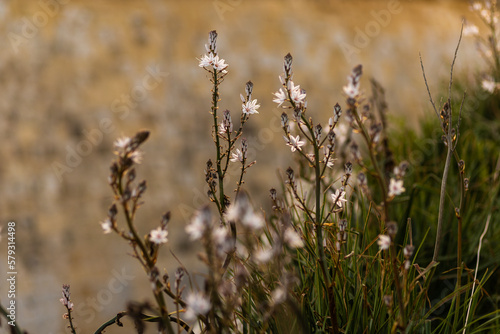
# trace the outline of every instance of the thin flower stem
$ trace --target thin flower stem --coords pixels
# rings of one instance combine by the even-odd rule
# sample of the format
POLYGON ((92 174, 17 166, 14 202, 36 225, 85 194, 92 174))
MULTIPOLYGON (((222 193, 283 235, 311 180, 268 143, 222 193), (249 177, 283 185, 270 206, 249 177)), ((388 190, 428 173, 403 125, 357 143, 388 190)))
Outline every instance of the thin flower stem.
POLYGON ((67 307, 68 314, 68 318, 70 326, 71 332, 72 334, 76 334, 76 331, 74 327, 71 315, 71 309, 67 307))
POLYGON ((399 305, 400 311, 399 309, 400 317, 400 326, 404 334, 406 330, 406 314, 401 285, 399 278, 399 272, 397 264, 397 260, 396 247, 393 241, 390 248, 392 267, 393 265, 393 273, 396 290, 399 305))
POLYGON ((366 143, 368 148, 370 159, 375 170, 375 174, 374 175, 378 181, 381 188, 384 207, 384 221, 388 221, 388 205, 387 196, 388 192, 387 187, 384 176, 380 170, 377 161, 375 157, 370 138, 366 129, 360 118, 356 108, 354 106, 352 114, 354 115, 356 122, 362 131, 361 132, 366 143))
MULTIPOLYGON (((145 261, 146 266, 144 266, 144 262, 140 261, 149 277, 151 272, 155 265, 154 261, 150 257, 142 240, 137 233, 133 221, 131 213, 126 202, 120 201, 125 214, 126 222, 130 232, 132 233, 134 241, 132 241, 133 245, 137 245, 141 249, 142 257, 145 261)), ((157 281, 155 285, 156 287, 153 291, 153 293, 160 309, 160 312, 162 316, 162 322, 164 326, 167 330, 169 334, 174 334, 174 331, 170 321, 168 318, 168 313, 163 295, 158 288, 161 288, 161 283, 157 281)), ((122 172, 119 177, 118 190, 119 197, 121 198, 124 194, 122 178, 124 177, 122 172)))
POLYGON ((219 96, 218 85, 219 87, 220 82, 217 69, 213 68, 213 82, 212 105, 211 109, 213 117, 214 137, 216 148, 216 162, 218 178, 219 190, 219 205, 218 207, 220 215, 222 216, 225 209, 225 205, 224 182, 223 183, 224 177, 221 164, 222 157, 221 156, 221 149, 219 136, 218 132, 217 115, 219 96))

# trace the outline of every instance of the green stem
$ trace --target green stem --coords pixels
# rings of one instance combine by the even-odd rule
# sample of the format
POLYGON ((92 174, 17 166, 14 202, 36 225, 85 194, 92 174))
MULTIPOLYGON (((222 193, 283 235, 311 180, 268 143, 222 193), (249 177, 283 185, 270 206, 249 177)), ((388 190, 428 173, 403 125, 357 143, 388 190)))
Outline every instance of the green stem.
POLYGON ((225 209, 224 183, 223 181, 224 175, 221 164, 221 152, 220 139, 218 133, 217 114, 219 97, 219 93, 218 89, 219 83, 218 73, 217 69, 213 69, 213 85, 214 85, 212 97, 212 107, 211 107, 213 118, 214 134, 215 138, 216 150, 216 162, 218 178, 219 190, 219 204, 220 202, 219 211, 220 215, 222 216, 225 209))
POLYGON ((405 334, 406 328, 406 315, 405 308, 402 291, 401 284, 399 278, 399 273, 397 264, 397 260, 396 247, 393 241, 390 248, 391 254, 391 260, 393 267, 393 273, 396 290, 400 310, 400 327, 405 334))

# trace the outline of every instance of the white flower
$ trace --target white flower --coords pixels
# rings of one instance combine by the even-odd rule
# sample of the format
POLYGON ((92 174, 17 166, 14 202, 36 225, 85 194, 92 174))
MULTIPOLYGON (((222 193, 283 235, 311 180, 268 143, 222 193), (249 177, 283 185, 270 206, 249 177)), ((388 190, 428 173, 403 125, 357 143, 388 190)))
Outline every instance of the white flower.
POLYGON ((349 76, 349 81, 347 85, 343 87, 344 92, 347 96, 351 98, 355 98, 358 94, 359 96, 359 84, 353 84, 353 82, 349 76))
POLYGON ((240 161, 238 162, 243 162, 243 153, 239 150, 241 149, 236 149, 235 152, 232 152, 231 155, 230 161, 235 162, 240 161))
POLYGON ((493 93, 494 92, 496 87, 496 83, 493 81, 489 79, 486 79, 482 81, 482 88, 487 91, 491 93, 493 93))
POLYGON ((224 59, 220 59, 220 61, 218 56, 216 56, 214 60, 214 66, 213 64, 214 69, 221 71, 224 73, 227 73, 227 71, 224 71, 228 64, 226 64, 224 59))
POLYGON ((288 136, 290 137, 284 137, 284 138, 287 143, 287 145, 291 147, 291 151, 294 152, 297 150, 301 150, 301 146, 302 146, 306 145, 304 141, 300 141, 300 138, 298 134, 295 138, 291 135, 288 136))
POLYGON ((208 54, 203 56, 199 63, 199 67, 204 67, 213 66, 214 62, 214 58, 213 54, 208 54))
POLYGON ((347 200, 345 197, 347 192, 337 189, 335 193, 331 195, 334 203, 334 207, 336 205, 340 208, 342 208, 343 204, 343 202, 347 202, 347 200))
POLYGON ((271 292, 271 299, 274 305, 280 304, 284 302, 286 300, 287 294, 286 290, 282 287, 278 287, 278 288, 271 292))
POLYGON ((210 212, 207 207, 200 210, 196 213, 192 219, 190 224, 185 227, 185 231, 188 233, 191 240, 197 240, 201 238, 206 230, 211 220, 210 212))
POLYGON ((169 240, 167 239, 168 231, 164 230, 160 227, 157 228, 157 229, 150 231, 149 238, 153 243, 160 244, 165 243, 169 240))
POLYGON ((276 97, 273 100, 273 102, 278 103, 278 107, 282 105, 287 99, 286 93, 280 88, 278 92, 272 94, 276 97))
POLYGON ((254 99, 254 100, 246 102, 247 103, 242 104, 242 112, 245 114, 253 114, 258 113, 257 109, 261 108, 260 107, 259 103, 258 105, 256 99, 254 99))
POLYGON ((112 223, 110 219, 108 217, 105 221, 101 222, 101 226, 103 230, 104 234, 108 234, 108 233, 112 232, 112 223))
POLYGON ((290 96, 292 101, 296 104, 303 104, 306 97, 306 93, 303 93, 303 91, 300 87, 300 85, 295 86, 293 82, 291 81, 289 81, 290 87, 290 96))
POLYGON ((304 244, 302 239, 301 239, 300 235, 291 228, 287 228, 285 231, 284 236, 284 240, 288 245, 291 248, 299 248, 303 247, 304 244))
POLYGON ((479 30, 477 26, 473 24, 466 24, 463 30, 463 35, 466 36, 475 36, 479 34, 479 30))
POLYGON ((470 9, 474 11, 478 11, 482 10, 482 4, 476 1, 471 5, 471 8, 470 9))
POLYGON ((132 152, 129 156, 129 157, 134 163, 139 164, 142 162, 143 154, 141 151, 135 150, 137 151, 132 152))
POLYGON ((391 243, 391 239, 390 236, 384 235, 379 235, 379 239, 377 242, 379 246, 380 250, 384 250, 389 249, 391 243))
POLYGON ((389 187, 389 191, 388 193, 389 197, 396 196, 401 194, 406 190, 403 186, 403 180, 397 180, 391 177, 389 187))
POLYGON ((274 254, 274 252, 272 248, 264 248, 266 249, 261 249, 256 251, 255 254, 255 259, 258 263, 263 264, 265 264, 271 260, 274 254))
POLYGON ((185 314, 186 320, 195 320, 199 315, 203 315, 207 314, 211 307, 209 299, 201 293, 195 292, 188 295, 186 299, 187 307, 185 314))
POLYGON ((213 54, 209 54, 203 56, 199 63, 199 67, 203 67, 205 68, 211 66, 215 69, 219 71, 222 71, 222 73, 226 73, 228 72, 224 70, 228 65, 226 64, 224 59, 219 59, 218 55, 214 56, 213 54))
POLYGON ((131 142, 131 138, 127 137, 120 137, 122 138, 118 138, 114 143, 115 148, 118 149, 125 150, 125 149, 131 142))
POLYGON ((256 230, 262 228, 264 225, 264 220, 261 215, 255 213, 247 197, 241 194, 237 201, 228 207, 226 214, 226 219, 229 221, 239 221, 245 226, 252 229, 256 230))

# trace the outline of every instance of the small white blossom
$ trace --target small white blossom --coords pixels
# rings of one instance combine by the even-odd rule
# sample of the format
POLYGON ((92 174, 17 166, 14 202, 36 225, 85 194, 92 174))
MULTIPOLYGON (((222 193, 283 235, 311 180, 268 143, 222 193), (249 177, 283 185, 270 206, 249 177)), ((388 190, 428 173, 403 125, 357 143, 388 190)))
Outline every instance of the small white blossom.
POLYGON ((243 153, 239 150, 241 149, 236 149, 235 152, 232 152, 231 155, 230 161, 235 162, 243 162, 243 153))
POLYGON ((479 34, 479 30, 477 26, 473 24, 466 24, 464 27, 463 31, 463 35, 466 36, 475 36, 479 34))
POLYGON ((389 249, 391 243, 391 239, 390 236, 384 235, 379 235, 379 239, 377 242, 379 246, 380 250, 384 250, 389 249))
POLYGON ((224 59, 219 59, 219 57, 217 56, 215 56, 214 61, 213 68, 219 71, 222 71, 222 73, 227 73, 227 71, 225 71, 225 67, 226 69, 228 65, 226 64, 224 59))
POLYGON ((211 303, 207 297, 201 293, 195 292, 188 295, 186 299, 187 307, 185 314, 186 320, 195 320, 199 315, 203 315, 207 314, 211 307, 211 303))
POLYGON ((344 202, 348 202, 347 201, 346 197, 345 199, 346 193, 347 192, 337 189, 335 193, 331 195, 334 202, 334 206, 339 206, 337 207, 342 208, 344 202))
POLYGON ((261 264, 265 264, 269 262, 272 258, 274 254, 274 252, 272 248, 266 248, 264 249, 260 249, 256 251, 254 256, 256 261, 261 264))
POLYGON ((143 157, 143 153, 140 151, 137 150, 133 152, 129 155, 129 157, 134 163, 139 164, 142 162, 143 157))
POLYGON ((226 64, 224 59, 219 59, 218 55, 208 54, 209 55, 205 55, 200 59, 199 63, 199 67, 203 67, 205 68, 211 66, 215 69, 219 71, 222 71, 222 73, 227 73, 226 69, 228 65, 226 64))
POLYGON ((303 240, 301 239, 300 235, 291 228, 287 228, 284 233, 284 240, 288 245, 291 248, 300 248, 304 246, 303 240))
POLYGON ((247 102, 242 104, 242 112, 245 114, 249 114, 247 115, 258 113, 257 109, 261 108, 260 107, 259 103, 258 105, 256 99, 247 102))
POLYGON ((168 233, 168 231, 164 230, 160 227, 158 227, 158 228, 151 231, 149 235, 151 243, 152 242, 158 244, 166 243, 168 241, 167 237, 168 233))
POLYGON ((199 67, 204 67, 213 66, 214 62, 214 56, 213 54, 209 54, 203 56, 199 63, 199 67))
POLYGON ((495 91, 496 87, 497 86, 495 82, 489 79, 486 79, 482 81, 482 88, 487 91, 491 93, 492 93, 495 91))
POLYGON ((289 81, 290 89, 290 95, 291 99, 294 103, 299 105, 304 103, 305 101, 306 95, 300 87, 300 85, 295 86, 293 82, 291 81, 289 81))
POLYGON ((282 105, 287 99, 286 93, 280 88, 278 92, 272 94, 276 97, 273 100, 273 102, 278 103, 278 107, 282 105))
POLYGON ((348 97, 353 98, 354 98, 359 95, 359 85, 353 84, 353 83, 350 79, 347 85, 343 87, 344 92, 348 97))
POLYGON ((197 212, 192 219, 190 224, 185 227, 185 231, 189 234, 190 240, 197 240, 201 238, 207 229, 208 225, 210 224, 211 218, 210 212, 207 207, 197 212))
POLYGON ((101 226, 103 230, 104 234, 108 234, 108 233, 112 232, 112 223, 110 219, 108 217, 107 219, 102 222, 101 221, 101 226))
POLYGON ((389 191, 388 193, 389 197, 396 196, 401 194, 406 190, 403 186, 403 180, 397 180, 391 177, 389 187, 389 191))
POLYGON ((120 137, 122 138, 118 138, 114 143, 114 145, 116 149, 125 150, 125 149, 131 142, 131 138, 127 137, 120 137))
POLYGON ((284 138, 287 143, 287 145, 291 147, 291 151, 294 152, 297 150, 301 150, 301 146, 302 146, 306 145, 304 141, 300 141, 300 138, 298 134, 295 138, 291 135, 288 136, 290 137, 284 137, 284 138))
POLYGON ((274 305, 280 304, 284 302, 286 300, 287 294, 286 289, 280 286, 271 293, 271 299, 274 305))

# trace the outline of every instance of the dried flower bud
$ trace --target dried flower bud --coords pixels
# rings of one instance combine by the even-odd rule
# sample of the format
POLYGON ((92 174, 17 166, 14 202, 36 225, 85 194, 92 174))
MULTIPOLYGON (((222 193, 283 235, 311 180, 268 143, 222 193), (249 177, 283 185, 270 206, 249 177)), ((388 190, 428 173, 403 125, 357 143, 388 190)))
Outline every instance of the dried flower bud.
POLYGON ((276 201, 277 196, 277 192, 276 189, 272 188, 271 190, 270 188, 270 196, 273 201, 276 201))
POLYGON ((414 250, 414 246, 410 245, 406 245, 404 249, 403 248, 404 257, 408 259, 413 255, 414 250))
POLYGON ((294 111, 294 117, 298 123, 299 122, 301 121, 302 114, 302 110, 299 106, 299 108, 295 108, 294 111))
POLYGON ((114 221, 116 217, 118 211, 117 210, 116 204, 113 204, 108 210, 108 216, 111 221, 114 221))
POLYGON ((338 122, 340 117, 342 113, 342 111, 341 107, 337 102, 334 107, 334 123, 336 123, 338 122))
POLYGON ((137 189, 138 197, 139 197, 145 192, 147 188, 146 181, 144 180, 142 181, 141 181, 137 187, 137 189))
POLYGON ((315 138, 318 143, 320 142, 321 132, 322 134, 322 126, 319 124, 317 124, 314 129, 314 134, 315 138))
POLYGON ((281 115, 281 125, 284 130, 287 135, 289 131, 289 120, 287 115, 284 111, 281 115))
POLYGON ((207 51, 211 51, 214 54, 218 53, 217 52, 217 47, 216 43, 217 39, 217 33, 214 29, 213 31, 210 31, 209 36, 209 50, 207 51))
POLYGON ((127 174, 129 182, 131 182, 135 179, 136 175, 136 172, 134 168, 132 168, 127 174))
POLYGON ((381 131, 382 133, 383 128, 381 123, 379 123, 371 125, 370 130, 370 135, 373 143, 378 143, 380 139, 381 131))
POLYGON ((458 163, 458 166, 461 173, 464 173, 465 169, 465 164, 464 160, 460 160, 458 163))
POLYGON ((248 145, 247 141, 244 137, 241 142, 241 150, 243 157, 243 158, 245 161, 247 157, 248 145))
POLYGON ((162 216, 161 223, 161 228, 165 230, 170 220, 171 216, 170 210, 162 216))
POLYGON ((253 83, 250 81, 249 80, 246 84, 245 90, 246 94, 247 101, 249 101, 251 98, 252 93, 253 89, 253 83))
POLYGON ((290 167, 288 167, 286 171, 286 173, 290 183, 293 183, 294 181, 294 172, 292 168, 290 167))
POLYGON ((227 131, 232 132, 233 130, 233 125, 231 117, 230 112, 229 110, 224 110, 223 113, 222 127, 221 128, 226 131, 224 131, 222 132, 227 132, 227 131))
POLYGON ((446 147, 447 145, 448 147, 448 143, 446 135, 442 135, 441 140, 442 138, 442 140, 446 147))
POLYGON ((328 140, 330 144, 330 145, 334 145, 335 140, 336 136, 335 132, 332 130, 330 130, 327 136, 328 136, 328 140))
POLYGON ((469 179, 470 178, 465 178, 464 181, 464 190, 467 191, 468 191, 470 182, 469 179))
POLYGON ((354 160, 356 161, 360 161, 361 159, 361 157, 358 146, 355 142, 352 142, 351 147, 351 152, 354 160))
POLYGON ((347 220, 345 219, 341 219, 339 222, 339 228, 340 232, 344 232, 347 226, 347 220))
POLYGON ((129 149, 130 151, 134 151, 145 141, 146 141, 149 136, 150 132, 148 131, 139 131, 131 140, 131 144, 130 142, 129 149))
POLYGON ((358 181, 360 186, 363 187, 367 186, 367 182, 366 175, 363 173, 361 171, 358 175, 358 181))
POLYGON ((352 169, 353 167, 351 162, 349 160, 345 165, 345 172, 347 175, 351 175, 352 173, 352 169))
POLYGON ((291 73, 291 69, 293 58, 289 52, 284 58, 284 69, 285 77, 290 77, 292 72, 291 73))
POLYGON ((398 227, 396 223, 392 221, 387 223, 386 224, 387 232, 392 239, 396 236, 398 229, 398 227))

